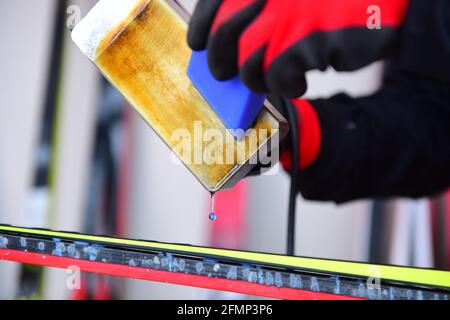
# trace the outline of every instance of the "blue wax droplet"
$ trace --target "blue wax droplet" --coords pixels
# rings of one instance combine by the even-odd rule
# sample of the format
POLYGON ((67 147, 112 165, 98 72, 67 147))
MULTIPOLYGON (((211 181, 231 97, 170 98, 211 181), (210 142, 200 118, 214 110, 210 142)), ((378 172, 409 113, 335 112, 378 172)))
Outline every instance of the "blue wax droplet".
POLYGON ((217 217, 218 216, 214 213, 210 213, 209 218, 211 221, 216 221, 217 217))

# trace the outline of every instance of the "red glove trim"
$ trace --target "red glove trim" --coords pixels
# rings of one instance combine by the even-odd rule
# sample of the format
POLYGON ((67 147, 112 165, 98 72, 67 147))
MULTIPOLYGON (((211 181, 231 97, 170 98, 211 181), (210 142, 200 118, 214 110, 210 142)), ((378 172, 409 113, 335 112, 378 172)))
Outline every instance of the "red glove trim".
MULTIPOLYGON (((299 136, 300 168, 305 169, 311 165, 317 158, 320 152, 322 137, 319 118, 316 112, 310 103, 306 100, 300 99, 292 100, 292 103, 296 106, 299 117, 299 129, 298 127, 299 136)), ((280 161, 285 168, 289 170, 292 166, 291 157, 291 151, 289 150, 281 154, 280 161)))

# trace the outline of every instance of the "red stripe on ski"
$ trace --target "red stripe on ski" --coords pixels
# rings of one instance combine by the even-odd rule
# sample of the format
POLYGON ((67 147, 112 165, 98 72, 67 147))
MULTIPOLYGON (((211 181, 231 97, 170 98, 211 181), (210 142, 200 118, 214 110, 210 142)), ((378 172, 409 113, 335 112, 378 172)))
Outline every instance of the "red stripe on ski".
POLYGON ((279 288, 241 281, 213 278, 209 278, 205 276, 193 275, 148 269, 115 264, 88 261, 42 254, 26 252, 4 249, 0 249, 0 260, 4 260, 9 261, 65 269, 71 267, 78 267, 81 271, 142 280, 202 288, 216 290, 225 291, 277 299, 294 300, 361 300, 357 298, 326 293, 322 293, 286 288, 279 288))

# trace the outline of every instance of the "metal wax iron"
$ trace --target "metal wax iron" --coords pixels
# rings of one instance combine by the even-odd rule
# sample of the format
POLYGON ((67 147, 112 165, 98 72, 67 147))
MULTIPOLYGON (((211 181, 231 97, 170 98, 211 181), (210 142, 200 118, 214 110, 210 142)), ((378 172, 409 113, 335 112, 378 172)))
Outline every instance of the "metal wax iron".
MULTIPOLYGON (((278 141, 287 133, 287 121, 267 102, 251 123, 244 136, 235 137, 229 127, 234 125, 212 108, 187 75, 192 53, 186 42, 188 15, 176 1, 152 0, 100 0, 81 22, 73 30, 72 39, 86 56, 98 67, 106 78, 118 89, 149 125, 209 192, 213 192, 232 187, 250 171, 255 164, 259 151, 266 148, 269 150, 278 146, 278 141), (209 161, 220 159, 221 152, 226 161, 209 161)), ((218 95, 212 99, 229 99, 218 95)))

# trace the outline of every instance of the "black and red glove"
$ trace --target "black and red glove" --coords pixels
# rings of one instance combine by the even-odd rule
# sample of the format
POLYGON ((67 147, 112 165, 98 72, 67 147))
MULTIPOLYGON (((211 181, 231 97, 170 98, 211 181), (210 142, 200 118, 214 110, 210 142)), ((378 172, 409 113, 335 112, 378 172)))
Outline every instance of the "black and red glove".
POLYGON ((304 94, 306 90, 305 72, 315 69, 324 70, 330 65, 338 71, 352 71, 389 56, 395 47, 398 28, 402 23, 410 0, 200 0, 191 21, 187 42, 194 51, 208 49, 208 58, 211 71, 218 80, 227 80, 239 74, 246 85, 255 92, 264 93, 268 92, 290 98, 298 97, 304 94), (381 29, 368 28, 368 24, 373 23, 379 9, 381 29))

